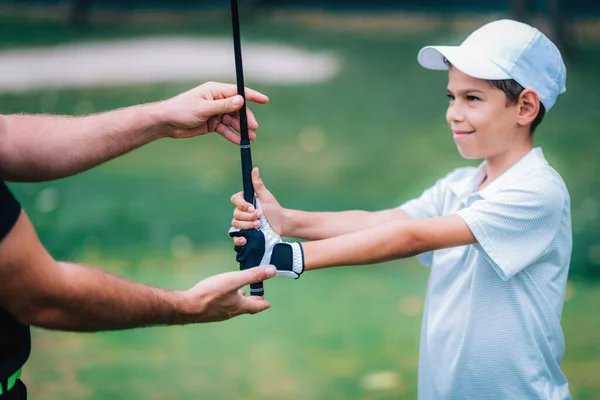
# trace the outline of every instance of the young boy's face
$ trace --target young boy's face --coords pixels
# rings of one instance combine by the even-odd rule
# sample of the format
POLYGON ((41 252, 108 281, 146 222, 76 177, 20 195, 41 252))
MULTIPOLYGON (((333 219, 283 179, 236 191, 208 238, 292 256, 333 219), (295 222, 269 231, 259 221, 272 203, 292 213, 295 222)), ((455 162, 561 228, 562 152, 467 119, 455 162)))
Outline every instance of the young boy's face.
POLYGON ((516 120, 518 113, 517 105, 508 104, 505 94, 485 80, 474 78, 463 73, 452 65, 449 69, 447 93, 450 100, 446 116, 447 121, 453 133, 453 137, 461 155, 468 159, 480 159, 493 157, 509 151, 517 135, 520 134, 516 120))

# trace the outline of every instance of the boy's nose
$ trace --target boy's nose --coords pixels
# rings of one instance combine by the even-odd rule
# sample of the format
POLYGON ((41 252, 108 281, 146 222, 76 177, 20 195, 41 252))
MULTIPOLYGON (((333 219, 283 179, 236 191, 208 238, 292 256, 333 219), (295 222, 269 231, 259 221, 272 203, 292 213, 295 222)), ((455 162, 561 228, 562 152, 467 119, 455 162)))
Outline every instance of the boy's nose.
POLYGON ((450 104, 447 110, 447 112, 446 117, 449 124, 453 122, 460 122, 464 121, 464 114, 461 112, 459 106, 458 108, 456 104, 450 104))

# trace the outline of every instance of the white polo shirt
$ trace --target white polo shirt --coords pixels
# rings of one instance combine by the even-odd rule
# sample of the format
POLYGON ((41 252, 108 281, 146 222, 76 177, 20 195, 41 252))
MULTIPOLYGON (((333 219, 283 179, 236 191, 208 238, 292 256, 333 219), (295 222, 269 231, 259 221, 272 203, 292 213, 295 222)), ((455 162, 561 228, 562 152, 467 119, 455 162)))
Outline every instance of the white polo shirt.
POLYGON ((431 267, 427 291, 420 343, 419 378, 419 399, 496 400, 570 399, 568 384, 560 366, 564 351, 564 340, 560 323, 572 246, 572 238, 569 194, 561 177, 546 161, 540 148, 534 148, 518 162, 478 193, 477 188, 484 178, 484 163, 478 168, 471 167, 457 169, 440 180, 416 199, 399 206, 415 219, 457 214, 467 223, 477 240, 477 244, 430 252, 417 256, 424 264, 431 267))

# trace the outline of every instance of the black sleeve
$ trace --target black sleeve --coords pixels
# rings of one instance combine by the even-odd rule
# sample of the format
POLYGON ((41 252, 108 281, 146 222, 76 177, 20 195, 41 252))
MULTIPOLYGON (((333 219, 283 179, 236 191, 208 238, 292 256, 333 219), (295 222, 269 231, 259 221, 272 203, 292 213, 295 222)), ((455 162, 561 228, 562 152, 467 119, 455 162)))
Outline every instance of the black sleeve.
MULTIPOLYGON (((24 365, 30 355, 31 347, 31 340, 29 327, 20 323, 10 312, 0 305, 0 379, 4 385, 7 378, 24 365)), ((19 204, 3 181, 0 180, 0 242, 5 238, 15 224, 19 216, 21 208, 19 204)), ((8 395, 0 395, 1 398, 8 397, 13 398, 8 395)))
POLYGON ((0 242, 9 233, 16 222, 19 216, 21 208, 19 203, 14 197, 3 181, 0 181, 0 242))

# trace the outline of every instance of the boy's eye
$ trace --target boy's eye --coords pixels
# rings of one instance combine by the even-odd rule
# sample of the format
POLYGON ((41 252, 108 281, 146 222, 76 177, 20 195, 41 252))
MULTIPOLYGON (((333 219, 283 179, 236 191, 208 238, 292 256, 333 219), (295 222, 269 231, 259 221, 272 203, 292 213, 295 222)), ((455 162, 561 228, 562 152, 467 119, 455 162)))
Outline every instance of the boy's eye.
POLYGON ((452 95, 447 93, 446 95, 450 100, 454 100, 456 98, 452 95))
POLYGON ((466 96, 466 97, 469 102, 481 100, 478 97, 474 96, 466 96))

